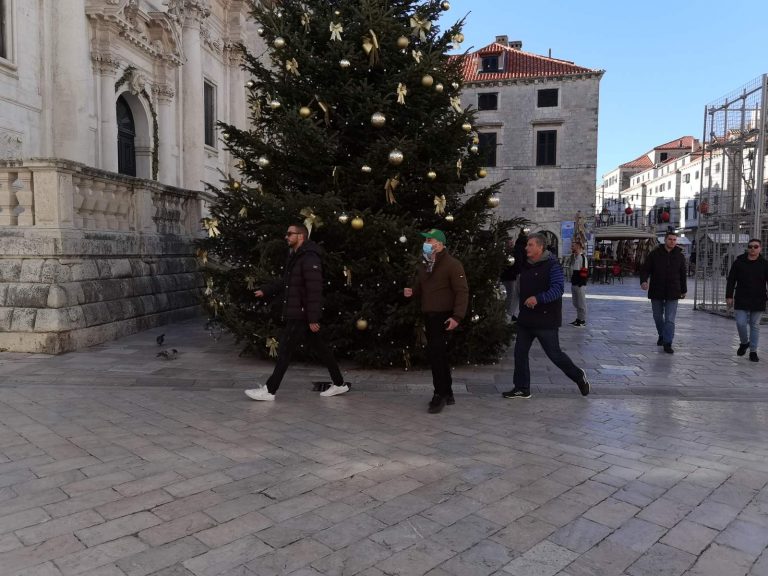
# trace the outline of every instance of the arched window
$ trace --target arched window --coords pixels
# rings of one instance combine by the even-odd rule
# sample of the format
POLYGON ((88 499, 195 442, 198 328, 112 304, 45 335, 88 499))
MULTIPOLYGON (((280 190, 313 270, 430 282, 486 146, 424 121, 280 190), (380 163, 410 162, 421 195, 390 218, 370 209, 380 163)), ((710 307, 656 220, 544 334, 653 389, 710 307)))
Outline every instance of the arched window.
POLYGON ((136 165, 135 142, 136 130, 133 115, 128 104, 122 95, 117 100, 116 105, 118 132, 118 172, 125 175, 136 176, 136 165))

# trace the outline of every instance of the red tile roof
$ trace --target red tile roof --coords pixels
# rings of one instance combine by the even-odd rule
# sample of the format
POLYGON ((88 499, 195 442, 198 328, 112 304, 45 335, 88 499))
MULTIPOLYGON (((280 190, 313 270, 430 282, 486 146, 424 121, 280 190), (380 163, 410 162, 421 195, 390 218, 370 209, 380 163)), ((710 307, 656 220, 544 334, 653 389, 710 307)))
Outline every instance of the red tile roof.
POLYGON ((654 150, 673 150, 686 149, 691 150, 694 143, 697 143, 697 140, 691 136, 683 136, 661 145, 654 148, 654 150))
POLYGON ((653 164, 652 160, 648 157, 647 153, 635 159, 626 163, 620 165, 620 168, 628 168, 639 169, 652 168, 653 164))
POLYGON ((521 51, 499 43, 495 42, 468 55, 453 57, 464 59, 463 66, 463 76, 466 83, 477 82, 549 77, 556 77, 589 74, 597 74, 602 75, 603 71, 578 66, 571 62, 521 51), (478 72, 481 68, 481 58, 493 55, 504 55, 503 61, 504 69, 498 72, 478 72))

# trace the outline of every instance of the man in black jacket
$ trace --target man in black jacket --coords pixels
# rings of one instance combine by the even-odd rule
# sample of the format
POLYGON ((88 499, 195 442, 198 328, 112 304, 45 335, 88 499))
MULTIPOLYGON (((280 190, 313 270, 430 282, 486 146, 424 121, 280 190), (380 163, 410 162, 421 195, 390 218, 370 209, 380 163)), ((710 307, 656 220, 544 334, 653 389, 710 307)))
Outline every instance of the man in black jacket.
POLYGON ((562 321, 562 297, 564 290, 564 274, 557 258, 545 249, 546 239, 543 235, 534 233, 529 236, 526 247, 527 258, 520 272, 520 311, 517 324, 517 333, 514 352, 515 367, 513 377, 514 388, 503 393, 503 397, 509 399, 527 399, 531 397, 530 384, 529 352, 534 340, 538 339, 547 357, 569 378, 577 384, 582 395, 587 396, 591 389, 584 370, 576 366, 567 354, 560 349, 558 330, 562 321))
POLYGON ((734 308, 735 317, 740 340, 740 344, 737 350, 737 356, 743 356, 749 348, 749 360, 755 362, 759 361, 757 353, 761 317, 766 309, 766 302, 768 298, 768 262, 761 255, 761 243, 759 239, 754 238, 748 241, 747 253, 737 257, 732 265, 728 275, 726 287, 726 302, 729 308, 734 308))
POLYGON ((328 369, 333 383, 321 396, 333 396, 347 392, 350 388, 345 382, 331 350, 320 332, 320 320, 322 309, 322 285, 323 281, 320 252, 320 247, 314 242, 308 239, 308 229, 299 223, 289 227, 285 237, 289 248, 289 254, 282 279, 254 292, 256 298, 269 297, 279 294, 283 295, 283 316, 286 321, 286 326, 279 345, 276 365, 272 374, 267 381, 266 386, 244 391, 249 398, 260 401, 273 401, 296 348, 307 338, 321 360, 328 369))
POLYGON ((681 249, 676 246, 677 240, 677 234, 671 231, 666 233, 664 245, 658 247, 651 252, 641 268, 640 275, 641 288, 648 291, 648 296, 651 300, 653 315, 658 335, 657 345, 662 346, 665 352, 670 354, 674 353, 672 346, 675 328, 675 319, 679 299, 684 299, 687 292, 687 278, 685 257, 681 249))

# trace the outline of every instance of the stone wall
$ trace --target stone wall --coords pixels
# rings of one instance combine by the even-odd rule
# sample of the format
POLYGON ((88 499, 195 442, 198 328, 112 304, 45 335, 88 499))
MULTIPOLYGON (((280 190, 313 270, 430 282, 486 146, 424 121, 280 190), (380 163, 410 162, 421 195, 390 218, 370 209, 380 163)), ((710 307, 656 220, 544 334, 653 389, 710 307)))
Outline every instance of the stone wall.
POLYGON ((0 349, 56 354, 85 347, 199 313, 200 276, 192 244, 199 228, 200 199, 197 193, 88 168, 78 163, 49 160, 33 160, 26 162, 0 163, 0 349))

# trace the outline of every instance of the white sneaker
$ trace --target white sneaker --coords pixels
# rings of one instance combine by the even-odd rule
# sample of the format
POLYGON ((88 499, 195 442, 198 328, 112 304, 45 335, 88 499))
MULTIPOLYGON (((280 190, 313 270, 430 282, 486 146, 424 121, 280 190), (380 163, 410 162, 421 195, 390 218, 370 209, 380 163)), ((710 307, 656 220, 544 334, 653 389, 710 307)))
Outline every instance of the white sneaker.
POLYGON ((341 386, 332 385, 326 390, 320 393, 320 396, 327 397, 343 394, 349 391, 349 386, 345 384, 341 386))
POLYGON ((270 402, 275 400, 275 395, 268 392, 267 387, 262 387, 258 388, 245 390, 245 394, 250 398, 257 401, 270 401, 270 402))

